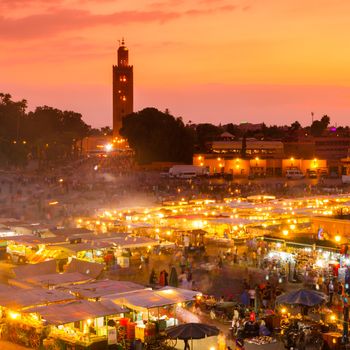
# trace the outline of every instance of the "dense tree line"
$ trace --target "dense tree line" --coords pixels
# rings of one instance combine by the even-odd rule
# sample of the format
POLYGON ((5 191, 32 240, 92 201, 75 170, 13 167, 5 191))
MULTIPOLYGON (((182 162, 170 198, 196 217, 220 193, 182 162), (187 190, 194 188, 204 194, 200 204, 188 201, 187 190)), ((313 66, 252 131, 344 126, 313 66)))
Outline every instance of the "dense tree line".
POLYGON ((192 161, 194 138, 192 130, 183 123, 182 119, 173 117, 168 111, 162 112, 154 108, 146 108, 138 112, 130 114, 123 119, 123 125, 120 131, 121 135, 127 139, 131 148, 135 151, 136 160, 140 163, 148 163, 157 161, 188 162, 192 161))
POLYGON ((23 165, 27 163, 28 159, 37 159, 44 162, 56 161, 70 159, 77 156, 77 143, 91 132, 91 127, 82 120, 81 114, 71 111, 62 111, 52 107, 44 106, 38 107, 32 112, 27 112, 27 100, 15 101, 14 102, 10 94, 0 93, 0 164, 19 165, 23 165))
MULTIPOLYGON (((157 161, 167 161, 191 163, 193 152, 205 152, 210 150, 210 142, 219 139, 224 132, 231 134, 230 138, 242 141, 242 156, 244 156, 246 142, 248 138, 254 138, 260 140, 272 140, 297 141, 299 137, 311 135, 316 137, 331 134, 350 137, 350 128, 346 127, 329 128, 330 122, 329 116, 325 115, 319 120, 314 120, 311 125, 303 128, 297 120, 289 126, 267 126, 263 124, 256 128, 250 128, 246 129, 232 123, 224 125, 215 125, 208 123, 194 124, 190 122, 185 125, 181 117, 176 118, 170 114, 168 110, 162 112, 154 108, 146 108, 140 111, 130 114, 123 119, 123 125, 120 132, 128 141, 136 156, 136 160, 140 163, 147 163, 157 161)), ((79 143, 85 136, 111 135, 113 130, 109 127, 93 129, 83 121, 81 114, 71 111, 64 111, 48 106, 40 106, 33 111, 27 112, 27 100, 14 101, 10 94, 0 93, 0 165, 25 165, 29 159, 37 159, 44 164, 60 161, 73 159, 79 156, 79 143)))
POLYGON ((126 116, 123 120, 123 126, 120 133, 128 140, 130 145, 134 149, 138 163, 146 163, 157 161, 191 162, 193 153, 210 151, 210 143, 215 140, 219 140, 224 132, 231 134, 230 139, 242 141, 242 157, 245 157, 245 152, 247 139, 251 138, 263 140, 297 141, 300 137, 311 136, 317 137, 335 133, 339 136, 350 136, 349 127, 338 127, 329 131, 330 120, 329 116, 325 115, 319 120, 314 120, 311 125, 303 128, 297 120, 289 125, 278 126, 276 125, 268 126, 263 123, 260 127, 248 129, 242 128, 241 125, 230 124, 222 125, 214 125, 209 123, 195 124, 189 122, 186 126, 180 118, 176 118, 170 114, 167 109, 164 113, 154 108, 147 108, 139 112, 126 116))

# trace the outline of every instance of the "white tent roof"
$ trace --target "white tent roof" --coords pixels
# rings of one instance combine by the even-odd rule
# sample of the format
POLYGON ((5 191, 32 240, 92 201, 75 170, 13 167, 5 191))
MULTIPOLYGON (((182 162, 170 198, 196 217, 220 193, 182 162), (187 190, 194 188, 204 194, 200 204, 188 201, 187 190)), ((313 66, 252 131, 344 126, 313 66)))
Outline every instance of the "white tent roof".
POLYGON ((158 290, 150 290, 138 291, 124 294, 120 295, 117 294, 108 296, 102 299, 108 299, 112 301, 116 304, 125 306, 133 310, 141 311, 145 311, 152 308, 165 306, 190 301, 194 299, 196 295, 200 294, 199 292, 172 287, 168 287, 158 290))
POLYGON ((145 290, 145 287, 141 285, 128 281, 120 281, 110 280, 98 280, 86 283, 69 285, 62 288, 64 290, 68 290, 82 298, 99 298, 102 296, 119 293, 117 294, 128 293, 138 290, 145 290))
POLYGON ((112 246, 123 248, 132 248, 145 247, 159 245, 158 241, 147 237, 129 236, 124 236, 122 237, 115 237, 108 239, 104 239, 103 241, 104 243, 108 243, 112 246))
POLYGON ((38 313, 42 318, 46 320, 48 324, 61 325, 73 322, 79 321, 117 314, 127 312, 127 310, 117 305, 109 303, 94 302, 90 302, 85 300, 79 300, 63 304, 43 306, 41 307, 37 307, 26 310, 27 312, 34 313, 38 313))
POLYGON ((208 219, 209 224, 223 224, 234 225, 238 225, 242 224, 244 225, 252 223, 252 221, 244 218, 232 218, 227 217, 223 218, 208 219))
POLYGON ((40 288, 26 289, 22 289, 15 287, 11 286, 0 285, 0 306, 2 306, 16 309, 20 309, 36 305, 43 305, 43 304, 59 302, 73 300, 75 297, 66 292, 55 290, 51 290, 40 288))

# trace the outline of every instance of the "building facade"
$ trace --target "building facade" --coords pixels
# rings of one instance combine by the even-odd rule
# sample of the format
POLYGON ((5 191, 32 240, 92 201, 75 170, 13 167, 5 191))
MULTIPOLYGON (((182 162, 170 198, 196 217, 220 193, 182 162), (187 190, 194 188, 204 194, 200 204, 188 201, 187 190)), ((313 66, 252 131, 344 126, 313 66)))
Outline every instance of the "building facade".
POLYGON ((195 154, 193 158, 193 165, 206 167, 211 175, 220 174, 229 174, 235 177, 245 177, 249 176, 258 177, 271 177, 286 176, 287 170, 298 169, 307 177, 310 171, 314 171, 318 175, 323 175, 328 173, 328 165, 326 160, 322 159, 307 159, 285 158, 263 158, 257 157, 249 159, 243 159, 239 157, 225 156, 219 156, 212 154, 195 154))
POLYGON ((122 118, 127 115, 133 112, 133 66, 129 65, 129 52, 125 45, 124 39, 123 39, 118 49, 117 58, 117 65, 113 65, 113 137, 119 137, 119 131, 122 126, 122 118))
MULTIPOLYGON (((282 158, 284 154, 283 142, 279 141, 267 141, 253 140, 247 139, 246 142, 246 151, 245 149, 246 158, 254 158, 258 157, 263 158, 282 158)), ((218 141, 212 141, 211 146, 211 152, 214 154, 219 154, 231 156, 235 157, 239 157, 242 153, 242 141, 226 140, 222 140, 218 141)))
POLYGON ((290 157, 306 159, 316 158, 317 159, 325 159, 327 162, 329 173, 332 173, 340 175, 342 171, 341 159, 347 157, 350 146, 350 137, 340 136, 332 136, 312 137, 312 136, 301 138, 292 142, 284 142, 284 151, 286 157, 290 157))
POLYGON ((248 176, 257 177, 263 177, 286 176, 287 171, 292 170, 298 170, 306 176, 316 176, 323 176, 329 173, 329 165, 327 160, 314 157, 314 153, 306 155, 309 157, 292 156, 291 154, 299 155, 298 152, 293 153, 295 147, 289 147, 288 152, 285 152, 284 143, 280 141, 267 141, 263 140, 247 139, 245 143, 245 153, 244 158, 242 153, 243 141, 241 140, 236 141, 228 138, 225 134, 225 140, 215 141, 211 142, 208 153, 195 154, 193 158, 193 165, 202 166, 206 167, 210 174, 228 174, 237 177, 244 177, 248 176))
POLYGON ((332 160, 340 160, 348 155, 348 150, 350 147, 350 137, 343 137, 339 136, 339 137, 334 136, 332 137, 320 137, 314 138, 315 146, 315 156, 319 158, 327 159, 332 160))

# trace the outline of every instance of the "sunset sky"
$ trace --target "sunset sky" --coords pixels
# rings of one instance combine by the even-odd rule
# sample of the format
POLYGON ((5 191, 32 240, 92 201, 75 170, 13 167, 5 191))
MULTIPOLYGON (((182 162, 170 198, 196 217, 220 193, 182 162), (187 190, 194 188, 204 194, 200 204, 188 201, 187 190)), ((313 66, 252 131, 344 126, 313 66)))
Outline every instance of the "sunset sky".
POLYGON ((117 40, 124 37, 130 52, 130 63, 134 65, 135 111, 153 105, 162 110, 168 107, 173 115, 183 117, 185 121, 222 123, 247 121, 271 124, 289 124, 296 120, 309 125, 313 111, 316 118, 328 113, 333 123, 350 125, 350 1, 344 0, 77 0, 0 0, 0 91, 10 93, 16 99, 27 98, 30 109, 43 104, 82 113, 85 121, 97 127, 112 124, 112 66, 116 61, 117 40))

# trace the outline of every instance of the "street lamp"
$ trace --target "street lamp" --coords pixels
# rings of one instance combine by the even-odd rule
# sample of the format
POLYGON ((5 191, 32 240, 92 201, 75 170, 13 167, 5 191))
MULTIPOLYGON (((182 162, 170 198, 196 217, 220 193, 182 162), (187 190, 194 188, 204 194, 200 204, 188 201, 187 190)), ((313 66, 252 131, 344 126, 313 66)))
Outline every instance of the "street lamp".
POLYGON ((109 143, 110 144, 106 144, 105 146, 105 150, 108 152, 112 151, 113 147, 113 145, 109 143))

